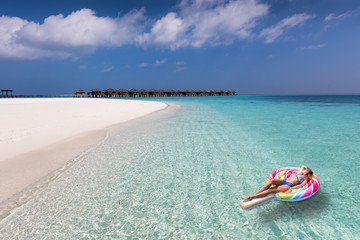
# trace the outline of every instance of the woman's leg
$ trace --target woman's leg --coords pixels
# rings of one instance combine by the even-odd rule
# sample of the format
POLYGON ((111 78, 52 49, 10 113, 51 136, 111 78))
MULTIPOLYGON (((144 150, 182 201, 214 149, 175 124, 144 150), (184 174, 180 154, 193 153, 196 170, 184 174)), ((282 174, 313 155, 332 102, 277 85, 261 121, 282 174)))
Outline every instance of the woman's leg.
MULTIPOLYGON (((273 185, 278 185, 276 186, 282 185, 282 183, 283 181, 279 179, 274 179, 270 181, 262 187, 259 191, 254 194, 254 195, 262 192, 268 189, 273 185)), ((247 200, 248 200, 249 196, 246 196, 242 197, 242 199, 247 200)))
POLYGON ((283 181, 283 180, 278 179, 274 179, 270 181, 266 184, 257 192, 255 194, 262 192, 268 189, 273 185, 280 186, 278 185, 282 185, 283 181))
POLYGON ((269 193, 286 192, 288 189, 289 191, 290 186, 286 185, 280 185, 282 186, 278 186, 276 187, 270 188, 262 192, 249 196, 248 196, 246 200, 250 200, 254 198, 264 197, 265 196, 269 194, 269 193))

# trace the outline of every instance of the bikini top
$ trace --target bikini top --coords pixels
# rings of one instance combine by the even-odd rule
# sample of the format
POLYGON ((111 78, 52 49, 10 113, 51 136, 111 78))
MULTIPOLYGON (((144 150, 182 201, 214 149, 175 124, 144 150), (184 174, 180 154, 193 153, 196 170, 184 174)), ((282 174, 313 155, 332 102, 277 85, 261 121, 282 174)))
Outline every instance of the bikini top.
POLYGON ((298 184, 300 184, 300 183, 305 177, 301 175, 295 174, 295 175, 297 178, 298 184))

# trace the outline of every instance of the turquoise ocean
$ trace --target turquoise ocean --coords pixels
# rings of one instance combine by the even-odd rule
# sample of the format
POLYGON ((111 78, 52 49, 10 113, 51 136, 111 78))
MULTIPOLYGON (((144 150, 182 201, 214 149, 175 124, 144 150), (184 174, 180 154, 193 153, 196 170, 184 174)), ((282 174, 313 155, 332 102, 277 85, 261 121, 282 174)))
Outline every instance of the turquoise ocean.
POLYGON ((0 239, 302 239, 359 239, 360 233, 360 163, 360 96, 235 96, 231 97, 196 97, 151 99, 155 101, 166 101, 172 105, 167 109, 121 125, 96 147, 82 156, 28 201, 0 222, 0 239), (239 205, 241 197, 255 192, 264 184, 267 177, 272 171, 281 167, 303 165, 310 167, 318 177, 321 183, 319 192, 308 200, 292 203, 274 200, 247 211, 243 210, 239 205))

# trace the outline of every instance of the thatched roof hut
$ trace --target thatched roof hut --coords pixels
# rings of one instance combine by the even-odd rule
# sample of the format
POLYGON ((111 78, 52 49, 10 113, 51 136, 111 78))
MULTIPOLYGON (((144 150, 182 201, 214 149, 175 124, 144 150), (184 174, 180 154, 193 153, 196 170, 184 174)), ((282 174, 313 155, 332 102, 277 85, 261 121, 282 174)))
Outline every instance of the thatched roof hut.
POLYGON ((86 92, 82 89, 80 89, 74 93, 76 94, 74 95, 79 96, 85 96, 86 94, 86 92))
POLYGON ((149 92, 148 91, 144 89, 140 89, 139 92, 139 96, 142 97, 148 97, 149 96, 149 92))
POLYGON ((88 95, 91 97, 103 97, 104 95, 104 91, 101 90, 97 88, 96 89, 92 89, 92 90, 88 92, 88 95))
POLYGON ((102 90, 101 90, 97 88, 95 89, 90 90, 90 92, 102 92, 102 90))
POLYGON ((129 91, 125 89, 119 89, 118 91, 119 97, 129 97, 129 91))
POLYGON ((119 95, 117 90, 110 88, 108 89, 107 89, 103 91, 106 98, 107 97, 118 97, 118 95, 119 95))
MULTIPOLYGON (((89 97, 153 97, 176 96, 222 96, 237 95, 236 91, 210 90, 179 90, 167 89, 169 90, 158 89, 160 90, 153 89, 149 90, 143 89, 138 90, 134 89, 129 90, 123 89, 116 90, 111 88, 103 90, 96 88, 88 92, 89 97)), ((77 96, 85 96, 85 91, 81 89, 74 94, 77 96)))

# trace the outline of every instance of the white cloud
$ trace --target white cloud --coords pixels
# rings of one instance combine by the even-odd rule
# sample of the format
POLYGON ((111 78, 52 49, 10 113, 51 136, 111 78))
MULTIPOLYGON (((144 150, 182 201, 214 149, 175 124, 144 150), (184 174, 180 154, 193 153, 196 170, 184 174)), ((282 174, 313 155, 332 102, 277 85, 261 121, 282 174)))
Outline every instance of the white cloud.
POLYGON ((108 67, 102 70, 101 72, 109 72, 115 69, 115 67, 113 66, 109 66, 111 67, 108 67))
POLYGON ((164 59, 161 59, 163 60, 156 60, 154 64, 153 65, 155 66, 159 66, 163 64, 168 60, 164 59))
POLYGON ((339 20, 343 20, 351 16, 353 16, 353 14, 349 11, 338 15, 334 14, 336 13, 331 13, 325 17, 324 21, 326 22, 328 21, 339 20))
POLYGON ((267 4, 260 3, 256 0, 197 0, 193 1, 187 0, 182 0, 179 5, 180 13, 171 12, 161 19, 157 20, 149 32, 144 34, 137 39, 138 43, 146 46, 153 45, 168 46, 173 50, 182 47, 200 47, 208 43, 213 46, 221 44, 229 44, 238 39, 244 39, 251 38, 253 34, 251 30, 256 26, 256 20, 261 17, 267 14, 269 8, 267 4))
POLYGON ((182 11, 183 16, 187 19, 193 29, 192 34, 189 38, 189 43, 191 46, 198 47, 208 42, 212 45, 225 44, 229 44, 235 39, 243 39, 252 37, 251 29, 256 26, 256 20, 268 13, 268 6, 259 2, 254 0, 234 1, 210 0, 208 1, 199 0, 192 2, 188 0, 183 0, 182 3, 185 7, 182 11))
POLYGON ((326 44, 319 44, 315 45, 311 45, 304 47, 297 48, 300 50, 310 50, 315 49, 322 48, 326 46, 326 44))
POLYGON ((181 72, 187 69, 185 68, 187 67, 179 67, 175 69, 174 72, 181 72))
POLYGON ((156 66, 154 67, 159 66, 165 63, 166 63, 167 59, 163 59, 161 60, 157 60, 153 63, 152 64, 144 63, 139 64, 139 67, 144 67, 142 68, 146 67, 151 66, 156 66))
POLYGON ((176 13, 170 12, 164 17, 156 21, 152 28, 150 33, 145 33, 137 38, 137 42, 142 45, 170 45, 171 48, 176 48, 178 44, 177 43, 183 34, 186 29, 181 18, 178 18, 176 13))
MULTIPOLYGON (((153 46, 167 48, 174 50, 185 47, 194 47, 226 45, 238 40, 251 39, 258 35, 254 32, 259 20, 269 12, 269 5, 260 0, 181 0, 173 12, 169 12, 159 19, 149 19, 144 16, 145 9, 134 10, 122 16, 116 17, 98 17, 93 10, 84 8, 65 16, 61 14, 49 16, 41 23, 30 21, 16 17, 0 16, 0 58, 29 59, 51 58, 62 59, 70 57, 74 59, 93 52, 100 47, 119 47, 132 44, 142 47, 148 47, 153 46)), ((303 13, 284 19, 274 26, 262 30, 260 36, 264 38, 267 43, 275 41, 282 35, 284 31, 302 23, 313 17, 303 13)), ((163 60, 157 60, 154 64, 142 63, 138 67, 157 66, 167 62, 163 60)))
POLYGON ((46 57, 64 58, 94 51, 98 46, 114 46, 118 47, 127 44, 132 43, 136 35, 142 32, 143 28, 139 23, 143 18, 143 14, 144 10, 132 11, 121 17, 114 18, 108 17, 97 17, 94 11, 87 9, 81 9, 65 17, 61 14, 54 16, 50 16, 41 23, 30 22, 16 17, 10 17, 4 16, 0 17, 0 57, 10 58, 31 59, 46 57))
POLYGON ((263 38, 265 38, 265 43, 271 43, 276 41, 283 34, 285 30, 288 30, 305 22, 315 16, 304 13, 300 13, 302 14, 294 14, 293 16, 286 18, 282 20, 278 23, 271 27, 262 30, 259 36, 263 38))
POLYGON ((30 23, 28 21, 15 17, 2 16, 0 19, 0 57, 5 58, 33 59, 37 58, 41 56, 46 55, 47 51, 42 49, 35 49, 26 45, 17 43, 16 34, 18 32, 25 26, 30 23))
POLYGON ((176 62, 176 65, 184 65, 186 63, 183 61, 180 61, 176 62))
POLYGON ((79 68, 83 70, 83 69, 87 69, 87 65, 84 64, 84 65, 79 66, 79 68))

